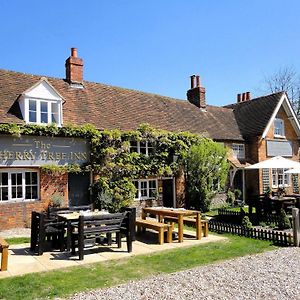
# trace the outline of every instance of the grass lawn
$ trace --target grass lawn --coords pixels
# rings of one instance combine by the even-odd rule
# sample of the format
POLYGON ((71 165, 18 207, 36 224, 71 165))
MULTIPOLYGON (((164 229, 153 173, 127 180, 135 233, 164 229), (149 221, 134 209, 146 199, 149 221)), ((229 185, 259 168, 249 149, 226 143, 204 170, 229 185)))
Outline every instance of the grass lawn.
MULTIPOLYGON (((231 206, 224 208, 227 210, 240 212, 240 210, 241 208, 246 212, 244 213, 249 213, 249 207, 250 206, 246 205, 242 207, 230 207, 231 206)), ((204 214, 204 215, 209 216, 214 216, 218 215, 218 208, 214 209, 213 209, 205 213, 204 214)), ((255 213, 255 207, 253 207, 252 212, 253 213, 255 213)))
POLYGON ((8 243, 10 245, 21 244, 26 243, 30 243, 30 237, 16 237, 14 238, 5 238, 5 239, 8 243))
POLYGON ((17 277, 0 279, 0 299, 41 299, 67 296, 76 292, 98 288, 108 287, 129 281, 133 279, 140 279, 151 275, 174 272, 232 258, 249 254, 259 253, 277 248, 268 242, 229 235, 225 235, 229 239, 224 242, 209 243, 191 247, 165 251, 149 255, 142 255, 115 261, 111 261, 88 265, 41 273, 30 274, 17 277))

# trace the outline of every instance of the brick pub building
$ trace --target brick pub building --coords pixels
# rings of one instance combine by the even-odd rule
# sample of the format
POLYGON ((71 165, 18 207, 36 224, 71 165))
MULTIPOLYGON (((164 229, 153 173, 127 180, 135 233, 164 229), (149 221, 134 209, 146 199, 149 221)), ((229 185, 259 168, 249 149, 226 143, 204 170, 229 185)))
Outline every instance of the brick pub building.
MULTIPOLYGON (((249 92, 238 95, 236 103, 222 107, 207 105, 205 97, 205 88, 201 86, 199 76, 191 76, 191 86, 187 93, 187 101, 86 81, 83 75, 83 60, 78 57, 76 48, 71 48, 71 55, 65 62, 66 77, 63 79, 27 74, 0 69, 0 124, 37 124, 46 126, 53 123, 60 127, 66 124, 82 125, 88 123, 92 124, 99 129, 114 129, 129 130, 136 129, 141 123, 148 123, 153 127, 170 131, 187 131, 207 136, 231 149, 229 156, 231 167, 229 177, 229 186, 241 189, 244 200, 254 194, 261 193, 269 187, 275 188, 282 184, 291 192, 298 192, 298 176, 284 174, 282 169, 245 171, 244 166, 278 155, 298 161, 300 126, 286 94, 282 92, 252 99, 249 92)), ((75 163, 81 165, 89 161, 89 145, 87 140, 76 138, 31 136, 16 136, 0 135, 0 230, 16 227, 30 226, 30 214, 32 210, 42 210, 47 208, 53 194, 58 193, 63 196, 63 205, 76 205, 85 204, 90 201, 89 187, 93 179, 92 173, 50 174, 42 170, 41 166, 49 164, 63 165, 75 163)), ((184 180, 182 175, 175 178, 162 178, 142 179, 136 181, 137 193, 134 205, 140 207, 149 203, 175 207, 181 205, 184 198, 184 180), (160 202, 150 196, 153 190, 158 191, 160 202)), ((137 151, 147 154, 147 144, 137 143, 137 151)))

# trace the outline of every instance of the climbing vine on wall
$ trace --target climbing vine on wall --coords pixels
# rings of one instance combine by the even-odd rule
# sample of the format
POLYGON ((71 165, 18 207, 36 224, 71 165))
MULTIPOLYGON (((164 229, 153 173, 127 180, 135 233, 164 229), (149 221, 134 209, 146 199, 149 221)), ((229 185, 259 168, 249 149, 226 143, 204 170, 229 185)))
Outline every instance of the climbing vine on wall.
MULTIPOLYGON (((104 193, 110 196, 121 203, 116 207, 122 207, 122 201, 127 204, 133 199, 135 188, 130 180, 134 179, 145 178, 149 177, 172 176, 176 174, 180 165, 183 164, 183 158, 192 145, 199 144, 203 141, 212 141, 199 135, 184 132, 176 133, 155 129, 147 124, 143 124, 136 130, 129 131, 113 130, 98 130, 93 126, 89 124, 80 126, 76 125, 67 125, 60 127, 53 125, 48 126, 34 125, 0 124, 0 134, 7 134, 15 136, 29 135, 40 136, 63 137, 74 137, 88 139, 91 146, 91 155, 90 164, 83 167, 84 170, 91 170, 98 175, 99 180, 94 185, 94 195, 97 197, 104 193), (137 141, 146 141, 152 145, 152 150, 151 155, 147 155, 131 151, 130 144, 137 141)), ((45 172, 69 172, 80 171, 79 166, 58 166, 48 165, 43 167, 45 172)))

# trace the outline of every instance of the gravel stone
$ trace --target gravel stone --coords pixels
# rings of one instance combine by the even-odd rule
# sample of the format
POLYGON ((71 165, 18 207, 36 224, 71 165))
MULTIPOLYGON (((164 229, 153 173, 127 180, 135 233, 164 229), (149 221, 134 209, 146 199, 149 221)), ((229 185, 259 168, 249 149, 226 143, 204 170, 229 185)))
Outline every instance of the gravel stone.
POLYGON ((81 293, 76 294, 68 299, 73 300, 98 300, 102 299, 127 300, 168 300, 197 299, 214 300, 218 299, 227 300, 227 299, 234 300, 253 299, 264 300, 300 300, 300 248, 294 248, 290 247, 255 255, 247 256, 205 266, 165 275, 154 276, 138 281, 134 281, 114 287, 81 293))

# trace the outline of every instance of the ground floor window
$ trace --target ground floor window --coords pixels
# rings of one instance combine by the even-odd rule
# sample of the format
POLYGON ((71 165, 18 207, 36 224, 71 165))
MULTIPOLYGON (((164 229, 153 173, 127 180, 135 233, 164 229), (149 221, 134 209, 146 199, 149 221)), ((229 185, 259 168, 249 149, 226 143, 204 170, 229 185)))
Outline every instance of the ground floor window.
POLYGON ((12 200, 18 201, 29 200, 34 200, 38 199, 39 184, 38 183, 38 171, 14 170, 9 171, 0 171, 0 202, 12 200))
POLYGON ((285 187, 290 186, 290 178, 289 174, 283 173, 289 169, 272 169, 272 187, 285 187))
POLYGON ((155 179, 144 179, 140 180, 134 180, 133 182, 136 188, 136 192, 135 199, 139 200, 148 199, 155 199, 157 195, 157 180, 155 179))

